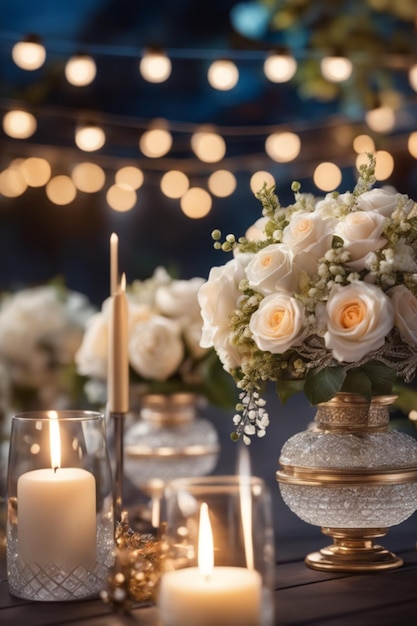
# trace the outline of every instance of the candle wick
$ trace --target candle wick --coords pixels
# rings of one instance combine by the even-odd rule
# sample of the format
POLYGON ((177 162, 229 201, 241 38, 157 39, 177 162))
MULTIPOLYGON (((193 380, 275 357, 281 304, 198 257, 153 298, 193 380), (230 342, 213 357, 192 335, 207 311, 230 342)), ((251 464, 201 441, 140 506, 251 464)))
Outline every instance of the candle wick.
POLYGON ((54 469, 54 473, 56 473, 58 468, 58 466, 56 466, 52 469, 54 469))

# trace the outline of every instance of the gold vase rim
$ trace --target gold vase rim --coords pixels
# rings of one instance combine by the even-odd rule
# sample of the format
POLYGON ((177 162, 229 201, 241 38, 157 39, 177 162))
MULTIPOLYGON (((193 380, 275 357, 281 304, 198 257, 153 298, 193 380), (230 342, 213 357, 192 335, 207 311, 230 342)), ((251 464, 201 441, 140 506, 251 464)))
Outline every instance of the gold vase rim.
POLYGON ((390 405, 397 399, 398 395, 394 394, 375 395, 369 400, 365 397, 361 395, 350 392, 337 392, 330 400, 318 403, 318 406, 351 404, 358 405, 365 405, 367 406, 371 404, 390 405))

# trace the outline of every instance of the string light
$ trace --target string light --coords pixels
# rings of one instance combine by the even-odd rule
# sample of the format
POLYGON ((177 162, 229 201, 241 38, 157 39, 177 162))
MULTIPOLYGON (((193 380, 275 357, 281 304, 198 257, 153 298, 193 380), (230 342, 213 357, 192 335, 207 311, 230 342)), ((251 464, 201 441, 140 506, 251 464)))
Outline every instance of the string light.
POLYGON ((166 81, 171 74, 172 66, 171 62, 167 55, 163 51, 155 50, 150 50, 145 52, 139 64, 139 69, 143 78, 149 82, 154 83, 161 83, 166 81))
POLYGON ((395 114, 392 108, 388 105, 384 105, 366 112, 365 117, 366 122, 370 129, 374 131, 374 132, 385 133, 391 132, 395 125, 395 114))
POLYGON ((180 171, 176 170, 172 170, 167 172, 163 175, 161 179, 160 186, 162 192, 166 197, 170 198, 177 199, 181 198, 188 189, 190 185, 189 179, 186 174, 180 171))
POLYGON ((217 170, 210 175, 208 179, 208 187, 212 194, 218 197, 227 197, 231 195, 235 191, 237 184, 236 178, 230 171, 226 170, 217 170))
POLYGON ((89 162, 82 162, 73 167, 71 177, 76 187, 81 191, 87 193, 93 193, 97 192, 103 188, 105 183, 105 174, 103 169, 99 165, 89 162))
POLYGON ((92 83, 96 76, 97 70, 94 59, 88 55, 84 54, 79 54, 70 58, 65 65, 65 77, 69 83, 75 86, 86 86, 92 83))
POLYGON ((78 148, 84 151, 90 152, 98 150, 105 144, 105 133, 101 127, 91 124, 87 124, 77 127, 75 134, 75 142, 78 148))
POLYGON ((205 217, 210 211, 212 207, 212 200, 210 194, 205 189, 197 187, 191 187, 183 195, 180 200, 181 209, 186 216, 195 219, 199 219, 205 217))
POLYGON ((217 133, 202 129, 198 132, 193 133, 191 140, 191 146, 196 156, 202 161, 208 163, 212 163, 219 162, 224 156, 226 152, 226 147, 224 139, 217 133))
POLYGON ((37 123, 35 118, 32 114, 22 110, 11 110, 4 115, 3 120, 3 129, 6 134, 12 138, 21 139, 26 139, 32 136, 35 132, 37 127, 37 123))
POLYGON ((268 187, 275 185, 275 180, 271 173, 267 171, 261 171, 263 170, 255 172, 250 179, 250 188, 253 193, 255 193, 266 183, 268 187))
POLYGON ((278 162, 290 162, 297 158, 300 152, 301 146, 301 140, 297 134, 290 132, 284 132, 280 133, 274 133, 268 136, 265 143, 265 150, 270 158, 278 162))
POLYGON ((209 68, 207 77, 210 85, 217 90, 226 91, 233 89, 236 85, 239 79, 239 72, 237 66, 233 61, 222 59, 213 62, 209 68))
POLYGON ((107 202, 112 209, 118 212, 126 212, 131 210, 136 203, 137 197, 136 191, 126 185, 113 184, 107 191, 106 196, 107 202))
POLYGON ((23 40, 16 43, 12 49, 12 58, 16 65, 22 69, 29 71, 33 71, 39 69, 44 63, 46 59, 46 51, 39 36, 35 35, 28 35, 23 40))
POLYGON ((3 170, 0 174, 0 193, 4 196, 9 198, 13 198, 17 197, 21 195, 26 191, 27 185, 21 173, 18 168, 10 167, 3 170))
POLYGON ((173 141, 172 136, 169 131, 163 128, 155 128, 144 132, 141 137, 139 143, 140 149, 144 155, 150 158, 158 158, 163 156, 168 153, 172 146, 173 141))
POLYGON ((321 162, 315 169, 313 175, 313 180, 316 186, 323 191, 328 192, 336 190, 342 181, 342 174, 340 168, 336 164, 329 162, 321 162))
POLYGON ((45 158, 37 157, 29 157, 21 162, 20 169, 25 180, 28 186, 33 187, 41 187, 47 184, 51 176, 51 167, 49 162, 45 158))
POLYGON ((293 56, 282 54, 275 54, 270 53, 266 58, 263 66, 265 75, 271 82, 278 83, 282 83, 290 81, 296 73, 297 67, 297 63, 293 56))
POLYGON ((369 152, 371 153, 375 151, 375 144, 372 138, 368 135, 364 134, 360 134, 354 138, 353 143, 353 147, 354 151, 358 154, 369 152))
POLYGON ((45 188, 46 194, 49 200, 53 203, 61 206, 69 204, 76 198, 76 188, 71 178, 66 175, 59 175, 50 179, 45 188))
POLYGON ((116 184, 129 187, 134 190, 139 189, 143 184, 144 180, 144 176, 142 171, 138 168, 134 166, 125 166, 119 169, 118 169, 115 175, 115 180, 116 184))
POLYGON ((320 63, 320 67, 322 75, 325 79, 331 82, 343 82, 349 79, 352 73, 353 67, 352 62, 348 59, 344 57, 330 56, 322 59, 320 63))

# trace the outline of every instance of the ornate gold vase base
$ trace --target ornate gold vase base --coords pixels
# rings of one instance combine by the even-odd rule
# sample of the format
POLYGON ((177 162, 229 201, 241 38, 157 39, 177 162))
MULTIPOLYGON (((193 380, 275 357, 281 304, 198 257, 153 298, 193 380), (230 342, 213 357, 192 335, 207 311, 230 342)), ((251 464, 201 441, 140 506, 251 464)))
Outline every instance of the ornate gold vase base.
POLYGON ((324 534, 333 538, 334 543, 318 551, 307 555, 304 563, 309 567, 316 570, 338 572, 372 572, 394 569, 403 566, 402 559, 382 546, 373 543, 373 539, 384 536, 388 530, 383 528, 370 529, 364 528, 345 529, 325 527, 321 529, 324 534))

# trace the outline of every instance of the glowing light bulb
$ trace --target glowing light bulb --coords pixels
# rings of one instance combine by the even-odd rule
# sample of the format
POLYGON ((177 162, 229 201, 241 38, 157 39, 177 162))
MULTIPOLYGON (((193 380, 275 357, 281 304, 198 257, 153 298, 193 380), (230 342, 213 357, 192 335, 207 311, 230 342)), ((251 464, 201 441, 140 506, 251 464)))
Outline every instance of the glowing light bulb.
POLYGON ((335 56, 330 56, 322 59, 320 65, 322 74, 325 79, 331 82, 344 82, 350 77, 353 67, 351 61, 345 57, 335 56))
POLYGON ((171 61, 165 53, 161 51, 148 51, 143 56, 139 64, 140 72, 143 78, 149 82, 156 83, 160 83, 165 81, 170 77, 172 66, 171 61))
POLYGON ((281 54, 271 54, 266 59, 264 63, 264 72, 266 76, 271 82, 278 83, 288 82, 294 75, 297 69, 297 63, 293 56, 281 54))
POLYGON ((17 66, 28 71, 33 71, 39 69, 44 64, 46 57, 46 52, 40 38, 35 35, 28 35, 25 39, 16 43, 12 49, 12 58, 17 66))
POLYGON ((216 60, 210 66, 208 72, 208 80, 210 85, 215 89, 225 91, 233 89, 237 84, 239 77, 239 72, 237 66, 232 61, 226 60, 216 60))
POLYGON ((96 75, 97 69, 94 59, 87 55, 83 54, 79 54, 70 58, 65 67, 65 75, 68 82, 75 86, 85 86, 92 83, 96 75))

